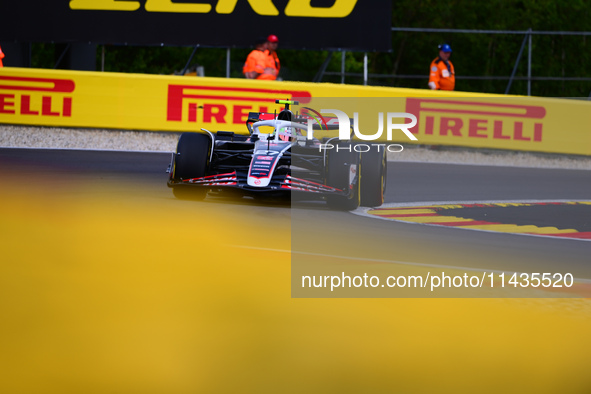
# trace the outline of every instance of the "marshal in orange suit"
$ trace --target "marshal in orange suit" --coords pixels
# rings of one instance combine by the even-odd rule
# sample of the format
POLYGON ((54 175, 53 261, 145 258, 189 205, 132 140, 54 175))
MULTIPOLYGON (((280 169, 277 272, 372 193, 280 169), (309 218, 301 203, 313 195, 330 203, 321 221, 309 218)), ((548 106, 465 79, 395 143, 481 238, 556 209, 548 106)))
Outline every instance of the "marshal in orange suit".
POLYGON ((455 74, 454 67, 449 58, 452 51, 451 47, 447 44, 439 45, 439 56, 433 60, 430 67, 429 88, 433 90, 454 90, 455 86, 455 74))

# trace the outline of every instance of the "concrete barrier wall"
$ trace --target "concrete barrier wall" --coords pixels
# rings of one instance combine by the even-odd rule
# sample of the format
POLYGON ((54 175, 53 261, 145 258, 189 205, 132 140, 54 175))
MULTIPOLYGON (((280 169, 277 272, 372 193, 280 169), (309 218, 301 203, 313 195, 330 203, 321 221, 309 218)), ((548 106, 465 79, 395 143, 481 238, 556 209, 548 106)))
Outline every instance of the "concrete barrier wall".
MULTIPOLYGON (((361 111, 366 118, 366 112, 410 112, 418 118, 418 125, 411 130, 419 140, 413 143, 402 134, 395 136, 397 142, 489 148, 587 155, 591 155, 591 103, 583 100, 573 100, 491 95, 457 92, 435 92, 428 90, 345 85, 246 80, 242 79, 208 78, 13 68, 6 67, 0 70, 0 123, 33 125, 163 131, 196 131, 203 127, 212 131, 223 130, 245 133, 244 123, 249 111, 277 111, 282 107, 274 103, 275 99, 298 99, 302 105, 319 110, 332 103, 344 106, 344 111, 361 111)), ((376 129, 375 121, 363 127, 376 129)))

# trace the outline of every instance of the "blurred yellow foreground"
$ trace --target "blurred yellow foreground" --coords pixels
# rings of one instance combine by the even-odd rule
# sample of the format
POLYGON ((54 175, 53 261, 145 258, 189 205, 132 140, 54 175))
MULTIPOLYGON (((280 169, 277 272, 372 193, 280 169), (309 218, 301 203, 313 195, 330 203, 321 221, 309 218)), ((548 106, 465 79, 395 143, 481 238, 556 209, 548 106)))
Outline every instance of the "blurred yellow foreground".
POLYGON ((0 393, 253 393, 591 393, 591 302, 587 299, 290 299, 290 254, 278 251, 261 251, 231 247, 273 233, 271 248, 290 250, 290 215, 254 217, 245 207, 174 200, 171 193, 155 198, 111 190, 76 189, 53 193, 49 182, 45 192, 9 187, 9 182, 0 182, 0 259, 0 393))

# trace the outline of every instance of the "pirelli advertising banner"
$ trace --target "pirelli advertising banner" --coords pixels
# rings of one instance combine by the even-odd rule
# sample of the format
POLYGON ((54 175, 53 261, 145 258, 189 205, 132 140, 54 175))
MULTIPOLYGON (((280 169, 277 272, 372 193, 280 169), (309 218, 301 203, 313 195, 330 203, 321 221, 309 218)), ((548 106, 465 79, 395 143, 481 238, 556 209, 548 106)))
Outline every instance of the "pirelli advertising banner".
POLYGON ((457 92, 444 93, 421 90, 369 87, 349 85, 280 82, 238 79, 210 78, 10 68, 0 69, 0 123, 12 124, 182 132, 200 130, 246 132, 245 123, 250 112, 272 112, 281 110, 282 106, 275 104, 275 99, 292 99, 300 102, 291 109, 301 112, 317 113, 317 121, 322 124, 337 121, 345 134, 353 132, 355 138, 366 143, 391 142, 402 144, 444 145, 586 155, 591 155, 591 103, 585 100, 551 99, 510 96, 489 96, 457 92))
POLYGON ((1 0, 0 5, 0 38, 4 41, 39 42, 91 42, 97 44, 163 45, 195 45, 221 47, 252 47, 257 37, 275 34, 281 39, 281 48, 306 49, 340 49, 374 51, 390 51, 392 0, 189 0, 178 1, 160 0, 1 0))

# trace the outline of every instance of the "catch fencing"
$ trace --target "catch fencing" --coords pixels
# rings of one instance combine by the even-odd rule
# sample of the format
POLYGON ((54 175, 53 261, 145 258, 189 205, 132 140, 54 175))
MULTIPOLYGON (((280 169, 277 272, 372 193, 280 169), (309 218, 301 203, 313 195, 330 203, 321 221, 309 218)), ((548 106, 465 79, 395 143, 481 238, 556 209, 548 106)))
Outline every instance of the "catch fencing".
MULTIPOLYGON (((512 90, 515 81, 525 81, 526 91, 522 94, 532 95, 532 81, 547 82, 551 81, 584 83, 589 88, 589 94, 585 94, 585 97, 591 97, 591 76, 583 75, 566 76, 564 66, 560 75, 533 75, 534 63, 532 59, 536 59, 536 49, 534 43, 534 37, 538 36, 557 37, 581 37, 581 52, 586 46, 586 37, 591 36, 591 32, 561 31, 536 31, 531 29, 523 30, 490 30, 422 28, 392 27, 393 37, 398 33, 429 34, 435 36, 434 41, 443 35, 467 34, 471 35, 522 36, 519 50, 515 55, 511 73, 507 75, 468 75, 467 71, 456 75, 456 80, 506 81, 504 94, 516 93, 512 90), (526 62, 526 70, 525 75, 520 75, 518 71, 522 62, 526 62)), ((328 65, 335 53, 330 52, 325 63, 319 70, 315 79, 316 83, 325 80, 327 76, 338 77, 343 84, 361 78, 364 85, 381 84, 377 81, 390 80, 428 80, 428 72, 417 74, 377 74, 368 72, 370 65, 367 52, 363 53, 363 72, 346 72, 346 51, 340 51, 341 59, 339 71, 327 71, 328 65)), ((395 51, 385 56, 399 57, 401 55, 395 51)), ((561 56, 563 61, 566 56, 563 47, 561 56)), ((578 55, 570 52, 569 57, 575 57, 578 55)), ((545 60, 537 58, 540 63, 545 60)), ((437 56, 435 50, 433 56, 437 56)), ((496 93, 504 93, 500 91, 496 93)))

